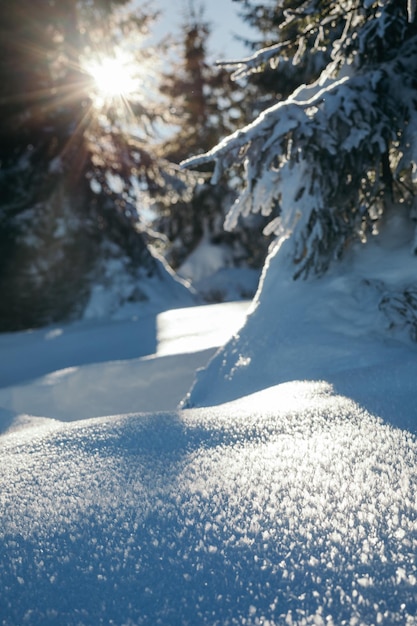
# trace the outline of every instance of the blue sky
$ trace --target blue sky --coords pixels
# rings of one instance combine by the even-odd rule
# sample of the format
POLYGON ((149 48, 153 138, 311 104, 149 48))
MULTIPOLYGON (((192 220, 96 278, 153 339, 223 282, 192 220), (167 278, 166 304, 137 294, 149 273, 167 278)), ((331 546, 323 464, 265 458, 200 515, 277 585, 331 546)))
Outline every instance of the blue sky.
MULTIPOLYGON (((215 58, 232 59, 246 57, 248 52, 244 45, 236 40, 234 35, 240 35, 247 36, 250 32, 249 27, 238 17, 238 9, 241 5, 231 0, 198 0, 196 6, 201 4, 204 8, 206 18, 212 26, 212 33, 209 44, 211 55, 215 58)), ((170 0, 154 0, 153 5, 161 9, 165 15, 162 19, 160 27, 169 32, 177 32, 189 4, 189 0, 178 0, 174 2, 170 0)))

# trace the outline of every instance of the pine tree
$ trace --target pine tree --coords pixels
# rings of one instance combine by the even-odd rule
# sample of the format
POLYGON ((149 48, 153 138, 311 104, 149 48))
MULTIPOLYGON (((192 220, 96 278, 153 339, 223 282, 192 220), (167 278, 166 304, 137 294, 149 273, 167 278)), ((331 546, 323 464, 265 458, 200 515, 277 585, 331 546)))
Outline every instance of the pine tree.
POLYGON ((289 3, 283 28, 292 27, 296 35, 293 41, 280 41, 273 48, 261 51, 239 68, 240 74, 249 73, 274 56, 278 73, 280 61, 295 45, 307 51, 307 43, 314 35, 315 46, 311 54, 325 45, 330 45, 330 61, 316 82, 308 85, 301 84, 285 101, 280 101, 262 113, 256 121, 232 135, 205 155, 190 160, 187 166, 200 166, 212 161, 216 163, 214 182, 236 163, 243 163, 246 171, 246 185, 228 216, 227 227, 233 228, 239 216, 252 212, 274 217, 266 229, 279 237, 292 233, 294 278, 325 272, 334 259, 340 258, 352 242, 365 240, 377 234, 392 211, 404 211, 412 229, 414 200, 416 190, 417 148, 414 130, 417 119, 415 70, 417 57, 417 31, 411 8, 407 11, 407 2, 372 2, 368 0, 347 0, 339 3, 306 1, 289 3), (331 35, 332 28, 342 34, 336 41, 331 35))
MULTIPOLYGON (((94 81, 87 69, 87 60, 111 54, 127 39, 140 36, 148 28, 150 16, 139 10, 134 17, 123 10, 127 0, 96 0, 92 2, 33 0, 5 0, 0 6, 0 290, 0 330, 12 330, 45 324, 80 315, 88 302, 93 284, 109 282, 108 267, 112 258, 133 276, 142 273, 159 274, 159 265, 149 251, 146 241, 139 228, 140 188, 152 193, 163 190, 167 195, 176 193, 177 184, 185 189, 186 181, 177 179, 174 170, 155 160, 147 150, 145 133, 130 138, 120 113, 121 97, 108 98, 100 104, 94 81)), ((131 98, 125 108, 142 130, 157 115, 141 101, 131 98)), ((123 298, 143 298, 136 288, 136 294, 127 290, 123 298)))
MULTIPOLYGON (((208 60, 208 47, 211 28, 204 18, 204 10, 191 3, 183 24, 179 59, 170 73, 166 74, 162 89, 169 100, 173 113, 172 120, 176 130, 163 145, 162 149, 167 158, 179 162, 193 154, 203 152, 232 132, 248 117, 245 95, 238 84, 231 80, 229 71, 222 67, 213 67, 208 60)), ((170 243, 165 253, 170 264, 177 269, 202 242, 221 247, 224 251, 225 264, 234 266, 247 265, 260 268, 266 253, 266 245, 260 244, 259 237, 254 236, 255 227, 246 223, 233 233, 225 232, 223 226, 226 212, 236 197, 236 191, 226 176, 214 187, 208 184, 209 168, 201 168, 200 177, 189 202, 179 202, 159 209, 159 215, 156 221, 156 229, 165 235, 170 243)), ((221 293, 205 294, 210 298, 222 298, 221 293)))
MULTIPOLYGON (((258 94, 254 109, 259 113, 279 99, 286 99, 301 84, 310 83, 317 79, 330 60, 331 47, 327 45, 315 46, 316 33, 314 29, 310 30, 314 17, 309 11, 304 17, 297 20, 288 20, 289 14, 301 4, 289 0, 279 2, 261 3, 250 0, 233 0, 241 4, 240 12, 242 19, 253 28, 254 39, 244 41, 252 51, 258 52, 250 62, 252 72, 244 72, 245 77, 249 80, 249 85, 256 87, 258 94), (280 47, 280 55, 276 54, 275 45, 280 47), (305 36, 300 39, 301 32, 305 36), (285 41, 285 47, 280 43, 285 41), (269 49, 267 54, 264 49, 269 49)), ((327 34, 328 38, 338 39, 341 33, 333 22, 327 34)), ((324 19, 327 15, 327 9, 322 2, 317 4, 317 11, 324 19)), ((239 77, 241 67, 235 72, 235 78, 239 77)))
POLYGON ((165 74, 160 90, 167 96, 172 110, 172 123, 177 129, 164 144, 164 155, 177 162, 192 154, 204 152, 236 128, 237 124, 243 120, 244 112, 242 108, 242 93, 231 79, 229 72, 222 68, 215 68, 208 60, 209 41, 212 28, 205 19, 203 6, 191 2, 185 15, 180 36, 178 60, 174 59, 172 71, 165 74))
MULTIPOLYGON (((255 54, 238 68, 239 76, 249 74, 273 59, 279 73, 281 57, 285 60, 294 44, 306 54, 314 54, 329 45, 329 61, 316 82, 299 85, 289 97, 265 110, 255 122, 237 131, 209 152, 185 163, 189 168, 215 162, 214 182, 231 167, 242 164, 246 171, 245 186, 228 215, 226 227, 233 228, 241 215, 262 213, 270 219, 266 232, 273 233, 279 242, 286 240, 285 252, 290 260, 294 279, 322 275, 349 251, 369 241, 387 247, 395 248, 407 246, 413 255, 417 254, 416 220, 417 148, 416 136, 417 112, 416 72, 417 62, 417 25, 415 19, 415 2, 348 0, 339 3, 307 0, 301 2, 291 2, 282 29, 291 27, 296 34, 292 40, 285 39, 255 54), (314 34, 314 47, 309 50, 306 42, 310 40, 314 34), (341 34, 335 40, 334 32, 341 34)), ((387 315, 391 327, 407 328, 412 338, 417 339, 417 289, 415 284, 400 285, 396 291, 383 280, 368 286, 379 296, 379 309, 387 315)))

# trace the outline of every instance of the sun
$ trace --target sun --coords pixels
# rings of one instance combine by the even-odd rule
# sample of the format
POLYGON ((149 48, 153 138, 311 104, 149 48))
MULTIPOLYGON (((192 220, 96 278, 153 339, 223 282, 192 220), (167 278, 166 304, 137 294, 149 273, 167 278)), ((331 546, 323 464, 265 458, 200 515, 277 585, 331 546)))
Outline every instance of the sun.
POLYGON ((106 56, 85 62, 85 70, 92 80, 92 85, 96 98, 98 104, 110 104, 115 101, 120 100, 130 100, 138 90, 137 67, 135 63, 126 55, 114 53, 114 56, 106 56))

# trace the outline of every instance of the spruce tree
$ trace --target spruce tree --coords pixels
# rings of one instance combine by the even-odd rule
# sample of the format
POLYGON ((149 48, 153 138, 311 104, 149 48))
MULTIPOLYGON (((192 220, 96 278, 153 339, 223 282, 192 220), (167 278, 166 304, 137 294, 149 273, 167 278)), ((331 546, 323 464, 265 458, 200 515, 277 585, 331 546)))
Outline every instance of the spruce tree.
MULTIPOLYGON (((280 99, 286 99, 300 84, 314 82, 329 61, 330 47, 325 45, 315 49, 315 33, 308 31, 311 21, 311 15, 306 15, 302 20, 288 22, 288 14, 297 6, 290 0, 279 2, 260 3, 253 0, 233 0, 240 4, 240 15, 252 28, 253 38, 244 40, 245 43, 252 52, 259 52, 251 62, 253 71, 244 73, 249 85, 256 89, 258 97, 252 99, 254 113, 259 113, 280 99), (286 42, 285 48, 280 45, 280 55, 276 56, 274 47, 279 42, 286 42), (306 33, 301 46, 298 35, 302 31, 306 33), (264 49, 269 49, 266 55, 264 49), (276 70, 279 63, 279 71, 276 70)), ((335 40, 340 34, 334 24, 330 34, 335 40)), ((235 77, 239 77, 241 68, 239 62, 235 77)))
POLYGON ((205 18, 203 6, 191 1, 188 9, 185 13, 178 44, 178 58, 173 60, 173 68, 165 74, 160 89, 167 97, 172 110, 172 123, 176 129, 164 145, 164 152, 169 159, 178 162, 192 154, 204 152, 236 128, 245 119, 242 104, 242 94, 237 85, 231 80, 229 72, 222 68, 213 66, 209 59, 209 44, 212 28, 205 18))
POLYGON ((203 156, 192 159, 186 165, 194 167, 215 162, 214 182, 223 176, 225 171, 240 162, 246 171, 245 185, 227 219, 227 228, 233 228, 240 216, 253 212, 273 217, 266 230, 278 237, 291 236, 294 278, 326 272, 334 260, 340 258, 354 241, 364 241, 378 235, 393 212, 404 216, 412 231, 416 188, 417 150, 414 130, 417 119, 415 70, 417 58, 417 31, 412 2, 348 0, 338 2, 306 0, 285 2, 285 9, 279 30, 283 35, 274 46, 262 50, 241 64, 237 71, 240 76, 249 75, 271 61, 279 74, 281 61, 287 68, 290 60, 296 73, 299 56, 321 54, 324 47, 329 61, 317 80, 308 84, 300 83, 290 96, 265 110, 255 122, 239 130, 203 156))
MULTIPOLYGON (((214 183, 230 168, 240 163, 245 169, 245 186, 228 215, 226 227, 233 229, 240 216, 252 213, 264 215, 270 219, 265 231, 272 234, 280 241, 287 240, 294 279, 322 275, 349 251, 369 241, 395 248, 407 246, 411 254, 417 254, 415 227, 417 179, 416 107, 417 27, 415 16, 415 1, 346 0, 339 2, 305 0, 287 3, 280 32, 286 36, 241 63, 237 70, 239 76, 249 75, 268 63, 273 64, 279 74, 281 61, 295 65, 300 58, 291 56, 295 45, 302 55, 321 54, 325 46, 329 61, 316 81, 307 84, 301 83, 286 100, 279 101, 263 112, 255 122, 239 130, 203 156, 189 160, 186 165, 193 168, 215 162, 214 183), (288 40, 289 28, 294 35, 288 40)), ((382 280, 368 286, 379 296, 379 308, 387 315, 391 327, 407 328, 413 338, 417 338, 416 284, 399 285, 397 291, 382 280)))
MULTIPOLYGON (((193 154, 203 152, 232 132, 248 118, 248 109, 244 94, 237 83, 232 81, 228 70, 210 64, 208 51, 211 26, 205 19, 202 6, 191 3, 183 23, 180 44, 179 60, 175 62, 173 70, 165 75, 161 89, 171 103, 172 119, 175 130, 161 148, 167 158, 179 162, 193 154)), ((229 266, 247 265, 259 268, 265 257, 266 247, 254 234, 257 226, 242 223, 235 233, 226 233, 223 227, 226 212, 236 197, 235 186, 230 184, 230 177, 224 176, 214 187, 209 184, 210 168, 202 167, 199 173, 200 178, 189 201, 175 203, 170 206, 160 207, 155 227, 167 237, 169 244, 165 254, 170 264, 177 269, 202 242, 219 247, 224 251, 225 264, 229 266)), ((222 293, 204 294, 210 298, 222 298, 222 293)))

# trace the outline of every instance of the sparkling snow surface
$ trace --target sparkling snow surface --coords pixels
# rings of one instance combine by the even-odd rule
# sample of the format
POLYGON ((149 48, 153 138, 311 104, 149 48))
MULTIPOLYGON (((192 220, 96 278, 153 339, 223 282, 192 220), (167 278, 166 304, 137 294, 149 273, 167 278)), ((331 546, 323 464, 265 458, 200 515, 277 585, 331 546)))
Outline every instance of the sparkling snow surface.
POLYGON ((414 285, 417 272, 417 258, 398 236, 399 246, 395 247, 395 238, 359 247, 324 276, 306 281, 293 279, 287 256, 291 241, 287 240, 270 255, 260 286, 244 327, 219 350, 206 369, 201 371, 184 405, 191 407, 216 405, 241 397, 243 391, 247 394, 282 383, 296 380, 325 381, 332 384, 337 392, 352 399, 388 422, 417 432, 417 345, 410 340, 407 317, 397 313, 395 329, 389 330, 390 321, 382 312, 379 304, 384 293, 396 294, 414 285))
POLYGON ((325 383, 289 383, 216 408, 197 409, 174 413, 104 418, 11 434, 1 439, 1 586, 0 623, 4 625, 193 624, 417 624, 417 443, 413 434, 388 427, 347 399, 334 395, 325 383))
POLYGON ((386 251, 371 252, 367 263, 302 286, 289 281, 272 258, 260 292, 242 329, 247 303, 171 311, 146 320, 79 325, 0 337, 0 456, 0 626, 242 626, 326 626, 417 625, 417 455, 416 348, 406 338, 389 337, 377 307, 377 293, 368 287, 379 277, 399 288, 413 281, 416 259, 394 261, 386 251), (177 411, 176 403, 193 378, 194 368, 205 364, 216 347, 234 332, 235 336, 215 354, 188 398, 205 406, 177 411))

